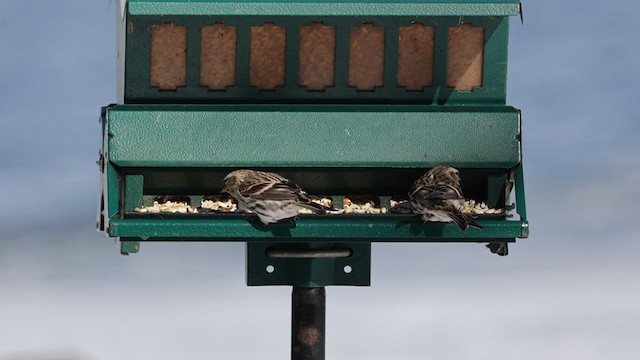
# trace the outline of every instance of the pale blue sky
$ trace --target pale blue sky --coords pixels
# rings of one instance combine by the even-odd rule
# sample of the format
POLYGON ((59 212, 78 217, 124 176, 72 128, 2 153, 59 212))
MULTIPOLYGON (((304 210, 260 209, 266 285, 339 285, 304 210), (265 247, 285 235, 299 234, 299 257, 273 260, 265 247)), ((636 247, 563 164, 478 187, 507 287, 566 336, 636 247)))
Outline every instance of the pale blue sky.
MULTIPOLYGON (((640 331, 640 298, 636 209, 640 194, 640 127, 635 108, 640 80, 640 42, 634 20, 640 10, 638 0, 601 2, 532 0, 524 1, 524 27, 515 17, 511 23, 508 103, 523 110, 525 173, 532 236, 513 245, 507 258, 492 256, 479 245, 439 245, 407 244, 374 246, 373 287, 328 289, 328 354, 333 358, 374 359, 631 359, 637 356, 635 335, 640 331)), ((243 248, 238 244, 144 244, 141 254, 121 258, 108 238, 93 232, 98 192, 99 107, 115 101, 115 0, 67 1, 1 0, 0 11, 0 225, 0 359, 48 359, 55 356, 77 359, 196 359, 215 358, 246 359, 259 354, 271 360, 288 357, 289 288, 245 288, 243 248)))

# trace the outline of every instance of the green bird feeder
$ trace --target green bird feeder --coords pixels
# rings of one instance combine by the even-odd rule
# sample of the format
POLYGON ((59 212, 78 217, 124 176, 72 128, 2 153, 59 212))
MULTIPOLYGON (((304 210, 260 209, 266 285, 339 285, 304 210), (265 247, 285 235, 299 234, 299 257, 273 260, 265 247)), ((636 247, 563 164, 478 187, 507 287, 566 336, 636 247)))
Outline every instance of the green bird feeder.
POLYGON ((247 285, 293 285, 292 359, 324 359, 324 285, 370 285, 371 242, 458 242, 487 243, 491 251, 506 256, 507 244, 528 236, 523 176, 521 112, 506 104, 506 88, 509 17, 521 14, 519 0, 268 0, 121 0, 118 9, 118 103, 101 109, 102 141, 99 163, 102 189, 97 228, 120 241, 122 254, 138 253, 142 243, 157 241, 231 241, 247 243, 247 285), (219 194, 224 175, 239 168, 278 172, 344 212, 325 216, 300 214, 295 224, 287 221, 265 226, 253 214, 231 211, 233 204, 219 194), (477 214, 477 222, 485 228, 461 231, 455 223, 424 222, 414 215, 393 212, 392 208, 405 201, 412 182, 437 164, 458 167, 468 210, 477 214), (313 326, 322 339, 313 344, 301 344, 297 335, 313 326), (181 209, 170 207, 181 202, 181 209))
POLYGON ((394 0, 380 1, 330 0, 213 1, 205 0, 128 0, 119 6, 118 103, 103 108, 101 118, 103 141, 99 161, 102 189, 97 229, 120 240, 123 254, 136 253, 142 243, 157 241, 234 241, 247 243, 247 284, 310 287, 370 284, 371 242, 460 242, 489 243, 491 250, 529 235, 524 193, 520 110, 506 105, 506 88, 509 17, 520 14, 519 0, 394 0), (219 192, 226 173, 241 168, 278 172, 297 183, 310 194, 325 198, 344 213, 321 216, 300 214, 295 225, 289 221, 265 226, 253 214, 204 208, 207 202, 223 201, 219 192), (485 228, 462 231, 453 223, 424 222, 413 215, 393 213, 392 206, 405 200, 412 182, 437 164, 459 168, 465 198, 476 203, 477 222, 485 228), (190 210, 154 212, 167 198, 183 202, 190 210))

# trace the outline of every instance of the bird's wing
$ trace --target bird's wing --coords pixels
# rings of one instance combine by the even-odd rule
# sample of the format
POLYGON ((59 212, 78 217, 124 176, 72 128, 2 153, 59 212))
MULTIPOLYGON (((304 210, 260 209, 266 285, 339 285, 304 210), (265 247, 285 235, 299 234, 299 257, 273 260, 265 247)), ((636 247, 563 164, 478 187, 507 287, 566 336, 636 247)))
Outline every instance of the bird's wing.
POLYGON ((257 179, 254 181, 247 181, 239 187, 239 191, 242 196, 256 199, 273 200, 285 200, 310 201, 307 196, 298 185, 287 179, 257 179))

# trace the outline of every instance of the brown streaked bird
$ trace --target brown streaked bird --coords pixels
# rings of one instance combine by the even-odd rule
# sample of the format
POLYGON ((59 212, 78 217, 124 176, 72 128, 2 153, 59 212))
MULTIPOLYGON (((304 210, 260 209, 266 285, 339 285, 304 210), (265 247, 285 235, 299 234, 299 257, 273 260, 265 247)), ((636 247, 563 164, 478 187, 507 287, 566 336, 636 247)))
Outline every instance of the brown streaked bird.
POLYGON ((311 201, 307 193, 292 181, 276 173, 243 169, 233 171, 225 176, 224 185, 221 191, 229 194, 237 200, 239 208, 249 210, 257 215, 263 224, 275 223, 283 219, 295 219, 300 208, 305 208, 323 216, 328 211, 336 211, 336 209, 326 207, 311 201))
POLYGON ((464 201, 460 183, 460 179, 458 170, 452 167, 444 166, 436 166, 415 181, 409 193, 410 200, 414 213, 420 215, 424 221, 441 222, 455 222, 462 231, 466 231, 469 227, 474 227, 480 229, 484 228, 475 222, 471 215, 463 214, 460 210, 464 201))

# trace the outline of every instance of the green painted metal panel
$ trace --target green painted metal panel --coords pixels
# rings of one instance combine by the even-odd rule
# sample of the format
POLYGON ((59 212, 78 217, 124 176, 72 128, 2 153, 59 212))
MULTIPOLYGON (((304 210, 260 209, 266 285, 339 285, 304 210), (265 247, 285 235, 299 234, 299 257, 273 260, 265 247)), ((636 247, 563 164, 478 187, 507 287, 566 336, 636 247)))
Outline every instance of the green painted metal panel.
POLYGON ((108 112, 109 160, 118 166, 137 167, 428 167, 445 163, 451 166, 474 168, 511 168, 521 160, 519 111, 511 107, 479 108, 416 106, 326 106, 322 107, 300 106, 125 106, 112 107, 108 112))
POLYGON ((270 285, 284 285, 310 287, 337 285, 347 285, 370 286, 371 250, 371 243, 366 242, 354 243, 319 243, 315 242, 307 243, 287 243, 283 244, 264 242, 248 242, 247 247, 247 285, 251 286, 270 285), (267 256, 268 249, 296 250, 342 249, 347 247, 351 252, 350 256, 343 258, 275 258, 267 256))
POLYGON ((205 14, 280 15, 351 15, 355 16, 374 15, 420 15, 501 16, 516 15, 520 13, 519 0, 397 0, 374 1, 358 0, 326 0, 322 1, 310 0, 257 0, 247 1, 225 0, 220 1, 204 0, 129 0, 129 13, 139 15, 201 15, 205 14))
POLYGON ((477 220, 486 229, 480 230, 472 228, 463 233, 454 223, 425 223, 410 216, 404 215, 351 216, 345 215, 337 215, 321 217, 315 216, 299 216, 296 228, 286 222, 263 227, 252 214, 230 214, 211 218, 174 219, 167 216, 163 219, 140 218, 118 219, 111 219, 108 231, 110 236, 139 237, 144 240, 179 239, 233 241, 262 240, 285 242, 298 242, 302 240, 325 241, 360 241, 408 242, 412 241, 425 242, 459 241, 464 242, 482 242, 494 239, 510 239, 523 236, 523 232, 527 225, 525 221, 477 220))
POLYGON ((365 103, 457 105, 504 105, 506 100, 506 85, 509 19, 504 17, 450 17, 382 16, 378 17, 334 16, 310 17, 275 16, 170 16, 130 16, 126 38, 125 103, 302 103, 365 103), (299 40, 299 28, 319 21, 328 26, 336 26, 336 56, 334 85, 321 91, 310 91, 298 84, 299 40), (250 27, 263 25, 267 21, 287 28, 285 85, 272 91, 261 91, 249 84, 250 27), (187 28, 187 71, 186 85, 175 90, 162 90, 150 85, 151 27, 168 22, 187 28), (485 28, 485 36, 482 86, 475 88, 471 91, 458 91, 446 85, 448 46, 448 29, 460 26, 463 22, 485 28), (433 85, 418 91, 409 91, 398 85, 396 79, 398 60, 399 27, 420 23, 435 28, 433 85), (213 91, 200 84, 201 28, 221 21, 228 25, 237 27, 236 85, 222 90, 213 91), (351 27, 359 26, 364 22, 372 22, 376 27, 385 27, 384 85, 371 91, 360 91, 348 85, 349 37, 351 27))
POLYGON ((143 202, 143 193, 144 177, 141 175, 127 175, 125 177, 124 210, 127 212, 134 211, 134 209, 142 206, 143 202))

